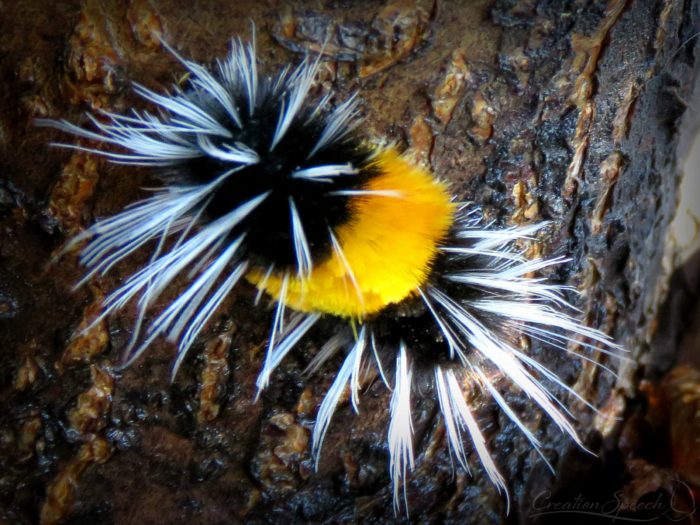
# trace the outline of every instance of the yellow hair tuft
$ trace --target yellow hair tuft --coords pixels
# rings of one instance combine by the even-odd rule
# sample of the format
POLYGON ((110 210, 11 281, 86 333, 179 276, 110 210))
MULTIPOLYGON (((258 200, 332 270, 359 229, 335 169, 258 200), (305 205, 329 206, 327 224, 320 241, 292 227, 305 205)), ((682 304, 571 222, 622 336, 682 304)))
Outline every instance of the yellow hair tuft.
POLYGON ((435 179, 432 174, 400 157, 394 149, 387 149, 377 154, 368 167, 379 172, 362 189, 370 193, 350 197, 350 220, 336 229, 335 234, 339 248, 332 251, 327 259, 316 265, 307 277, 288 272, 285 297, 280 297, 285 276, 282 272, 274 273, 266 278, 266 271, 257 267, 247 274, 248 280, 277 300, 298 311, 324 313, 360 320, 412 295, 426 282, 440 243, 445 238, 454 220, 455 206, 445 185, 435 179))

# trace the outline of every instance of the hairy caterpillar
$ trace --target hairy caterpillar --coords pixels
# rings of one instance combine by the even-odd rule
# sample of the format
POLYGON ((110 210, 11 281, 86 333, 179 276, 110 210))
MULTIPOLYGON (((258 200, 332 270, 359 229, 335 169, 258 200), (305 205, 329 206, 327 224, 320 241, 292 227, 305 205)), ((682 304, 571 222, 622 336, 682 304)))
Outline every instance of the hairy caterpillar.
POLYGON ((227 59, 217 62, 213 71, 180 57, 190 76, 186 87, 163 95, 136 84, 135 91, 159 111, 90 116, 91 130, 65 121, 39 121, 81 138, 116 147, 100 149, 76 144, 60 145, 99 154, 112 162, 157 168, 164 182, 163 189, 112 217, 98 222, 69 242, 69 248, 82 244, 81 261, 87 269, 83 283, 147 245, 152 249, 151 261, 105 299, 102 319, 134 301, 138 311, 131 340, 123 352, 125 365, 137 359, 158 336, 178 344, 173 375, 197 337, 229 292, 243 279, 258 288, 257 303, 264 295, 276 302, 267 352, 256 386, 262 391, 285 356, 321 323, 334 323, 335 332, 308 366, 314 371, 340 351, 346 357, 320 406, 312 440, 312 453, 318 458, 335 409, 349 385, 351 402, 356 410, 360 402, 360 378, 365 367, 373 363, 391 393, 388 445, 395 509, 399 507, 403 482, 414 465, 411 406, 412 384, 417 373, 430 375, 445 424, 448 445, 457 461, 467 470, 465 437, 469 437, 490 480, 507 495, 506 482, 488 451, 485 438, 464 393, 469 384, 490 395, 540 453, 540 441, 519 419, 492 378, 492 371, 510 380, 578 444, 582 444, 564 406, 546 386, 548 382, 588 404, 574 390, 515 343, 520 333, 572 353, 566 345, 573 341, 585 349, 616 355, 619 348, 608 336, 577 321, 564 297, 567 287, 532 276, 566 260, 562 258, 527 260, 521 244, 536 235, 546 224, 498 229, 485 222, 478 207, 458 203, 445 183, 401 157, 393 148, 375 149, 358 134, 359 116, 355 96, 330 109, 331 94, 314 99, 310 93, 319 62, 305 61, 268 78, 258 73, 255 48, 237 41, 227 59), (177 277, 189 281, 178 296, 149 322, 145 321, 155 302, 177 277))

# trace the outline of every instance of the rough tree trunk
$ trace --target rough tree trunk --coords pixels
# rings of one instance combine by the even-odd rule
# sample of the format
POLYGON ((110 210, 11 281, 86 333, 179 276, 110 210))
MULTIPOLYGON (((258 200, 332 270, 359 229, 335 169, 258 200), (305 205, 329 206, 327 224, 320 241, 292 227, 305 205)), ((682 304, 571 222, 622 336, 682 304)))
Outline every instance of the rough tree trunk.
POLYGON ((316 408, 335 371, 331 365, 311 379, 301 373, 316 344, 290 356, 259 403, 254 403, 254 381, 261 362, 271 312, 250 307, 251 290, 242 288, 229 302, 186 361, 174 385, 169 383, 172 348, 160 342, 137 364, 121 372, 112 367, 128 337, 134 313, 127 310, 73 339, 98 314, 100 298, 143 262, 146 253, 76 293, 70 289, 82 272, 71 255, 50 263, 65 239, 99 216, 110 215, 141 196, 150 174, 107 164, 91 156, 48 148, 57 135, 31 125, 38 116, 78 120, 86 109, 124 110, 141 103, 129 89, 133 80, 158 89, 182 78, 183 69, 158 42, 158 34, 184 55, 205 63, 224 55, 232 35, 248 40, 255 21, 261 66, 270 72, 326 45, 323 80, 344 95, 360 89, 369 137, 398 143, 448 181, 459 196, 478 202, 500 225, 552 220, 552 237, 538 251, 572 256, 560 274, 583 292, 579 304, 586 323, 612 334, 631 352, 617 379, 561 352, 531 348, 609 418, 568 399, 594 457, 581 451, 527 403, 518 406, 528 424, 539 431, 558 475, 553 477, 516 428, 487 402, 478 412, 511 491, 511 513, 472 458, 473 478, 453 470, 431 392, 415 402, 417 466, 407 490, 414 520, 423 523, 559 522, 557 515, 541 514, 543 502, 608 501, 623 486, 631 503, 656 492, 670 494, 675 479, 663 422, 647 410, 666 399, 651 382, 640 394, 641 379, 657 378, 676 358, 678 331, 665 320, 681 318, 667 298, 671 274, 661 263, 667 249, 667 230, 676 210, 680 172, 677 152, 681 130, 693 120, 687 109, 698 67, 695 33, 700 27, 698 0, 555 0, 231 1, 184 2, 157 0, 58 2, 0 2, 0 523, 371 523, 394 522, 384 441, 389 396, 378 381, 363 394, 361 418, 344 406, 335 418, 316 474, 307 446, 316 408))

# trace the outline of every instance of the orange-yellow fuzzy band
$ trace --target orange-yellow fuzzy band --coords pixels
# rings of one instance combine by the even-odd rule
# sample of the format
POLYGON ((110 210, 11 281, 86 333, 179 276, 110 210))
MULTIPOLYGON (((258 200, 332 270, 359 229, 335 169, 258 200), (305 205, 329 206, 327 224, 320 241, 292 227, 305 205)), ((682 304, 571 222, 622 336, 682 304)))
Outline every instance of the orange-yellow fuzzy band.
POLYGON ((401 158, 395 150, 389 149, 378 154, 372 162, 379 174, 371 179, 363 190, 386 193, 350 197, 350 221, 336 228, 335 235, 341 250, 336 249, 322 262, 314 266, 309 276, 301 277, 294 272, 287 274, 286 297, 280 297, 285 277, 282 273, 272 274, 265 280, 265 269, 254 269, 246 276, 253 284, 297 311, 326 313, 349 318, 361 319, 413 294, 425 283, 439 244, 443 240, 452 224, 455 210, 446 187, 429 173, 401 158))

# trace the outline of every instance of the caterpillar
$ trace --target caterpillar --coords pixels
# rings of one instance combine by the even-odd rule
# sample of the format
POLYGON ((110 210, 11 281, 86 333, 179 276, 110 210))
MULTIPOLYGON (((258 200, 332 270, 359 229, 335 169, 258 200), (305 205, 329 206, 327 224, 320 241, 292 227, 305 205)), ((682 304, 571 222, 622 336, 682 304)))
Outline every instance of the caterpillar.
POLYGON ((333 94, 311 95, 320 57, 268 76, 258 72, 255 44, 233 40, 230 55, 210 68, 186 59, 168 47, 188 71, 186 86, 174 85, 171 93, 158 93, 136 83, 135 92, 158 110, 90 115, 88 128, 61 119, 37 122, 88 141, 56 145, 99 155, 114 163, 154 168, 164 186, 110 218, 99 220, 67 243, 67 251, 80 247, 80 261, 87 270, 79 285, 109 271, 115 264, 148 246, 151 260, 106 297, 99 321, 133 302, 137 309, 131 340, 123 351, 124 366, 134 362, 158 336, 177 345, 173 376, 204 327, 238 283, 245 280, 257 288, 256 305, 265 297, 274 305, 266 356, 257 380, 258 392, 264 389, 286 356, 320 325, 332 325, 334 332, 308 365, 314 372, 339 353, 345 357, 318 409, 310 450, 317 462, 334 413, 347 391, 356 412, 360 403, 363 371, 373 365, 391 393, 387 445, 395 511, 407 500, 405 480, 415 465, 411 408, 417 376, 430 379, 445 428, 446 441, 453 457, 466 471, 469 440, 490 480, 508 499, 507 483, 495 462, 466 392, 474 388, 491 397, 546 462, 539 440, 517 415, 502 392, 513 385, 583 448, 570 414, 549 385, 596 408, 516 342, 523 335, 587 360, 593 358, 566 345, 619 357, 621 348, 609 336, 578 321, 566 294, 576 290, 538 276, 568 260, 564 257, 528 259, 524 249, 548 224, 498 228, 486 220, 478 206, 459 202, 446 183, 401 156, 395 147, 375 147, 361 135, 358 96, 331 105, 333 94), (176 278, 187 280, 182 292, 148 322, 154 304, 176 278))

